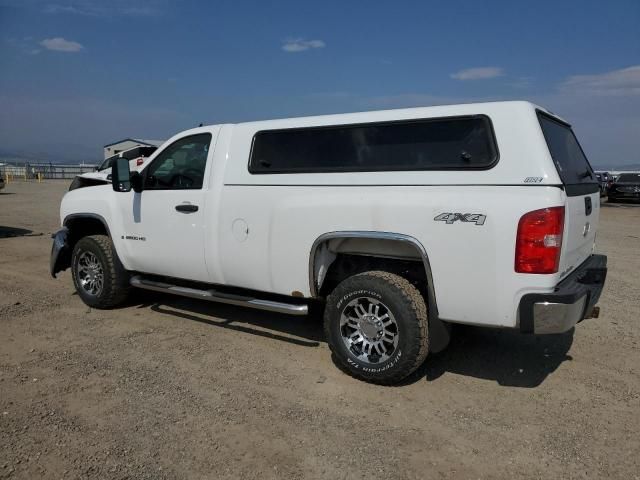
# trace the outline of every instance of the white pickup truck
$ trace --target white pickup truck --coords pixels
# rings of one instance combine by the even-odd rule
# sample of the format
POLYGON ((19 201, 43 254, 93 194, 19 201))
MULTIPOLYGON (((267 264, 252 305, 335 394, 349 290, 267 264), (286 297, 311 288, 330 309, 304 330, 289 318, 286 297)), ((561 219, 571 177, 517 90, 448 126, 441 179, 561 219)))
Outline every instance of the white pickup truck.
POLYGON ((593 254, 599 215, 599 188, 596 177, 568 123, 548 111, 526 102, 500 102, 355 113, 200 127, 177 134, 155 152, 141 172, 130 172, 126 158, 113 163, 113 183, 73 189, 65 195, 60 209, 62 228, 54 237, 51 258, 51 275, 70 267, 79 297, 89 306, 109 309, 122 303, 133 287, 297 315, 306 315, 310 305, 322 304, 327 342, 343 368, 357 378, 381 384, 397 383, 417 368, 429 353, 446 347, 451 323, 509 328, 535 334, 566 332, 582 319, 594 316, 606 274, 606 256, 593 254))

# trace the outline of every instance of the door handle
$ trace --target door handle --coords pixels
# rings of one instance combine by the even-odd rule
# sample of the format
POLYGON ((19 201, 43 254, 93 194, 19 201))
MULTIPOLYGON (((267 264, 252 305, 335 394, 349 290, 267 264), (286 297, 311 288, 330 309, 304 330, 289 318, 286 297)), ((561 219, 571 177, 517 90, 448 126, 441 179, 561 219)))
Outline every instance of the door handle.
POLYGON ((186 213, 190 213, 197 212, 199 208, 197 205, 187 204, 180 204, 175 206, 175 210, 181 212, 186 213))

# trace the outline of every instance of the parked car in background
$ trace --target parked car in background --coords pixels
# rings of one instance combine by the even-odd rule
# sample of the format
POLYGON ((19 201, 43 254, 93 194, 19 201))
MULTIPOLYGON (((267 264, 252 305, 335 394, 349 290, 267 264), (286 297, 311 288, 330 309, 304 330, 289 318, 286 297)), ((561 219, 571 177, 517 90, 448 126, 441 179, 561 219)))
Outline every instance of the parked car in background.
POLYGON ((601 185, 601 189, 604 197, 607 193, 609 188, 613 182, 614 178, 609 172, 605 171, 597 171, 596 174, 601 185))
POLYGON ((118 158, 126 158, 132 162, 135 160, 135 165, 129 165, 132 167, 139 167, 144 163, 144 159, 149 157, 159 148, 155 146, 138 146, 127 150, 123 151, 104 160, 104 161, 95 171, 103 171, 111 169, 113 162, 118 158))
POLYGON ((5 186, 5 182, 4 178, 0 175, 0 190, 2 190, 5 186))
POLYGON ((640 173, 624 173, 619 175, 617 179, 612 183, 608 190, 608 202, 614 202, 622 200, 633 200, 640 201, 640 173))
POLYGON ((600 188, 600 197, 602 197, 606 196, 607 192, 607 182, 604 178, 604 175, 601 173, 596 173, 596 177, 598 181, 600 188))
POLYGON ((102 164, 97 167, 95 171, 82 174, 76 177, 71 184, 70 191, 81 186, 94 185, 107 183, 111 181, 111 172, 113 163, 118 159, 125 158, 129 160, 130 170, 135 172, 144 166, 147 159, 156 151, 158 147, 152 146, 139 146, 123 151, 104 160, 102 164))

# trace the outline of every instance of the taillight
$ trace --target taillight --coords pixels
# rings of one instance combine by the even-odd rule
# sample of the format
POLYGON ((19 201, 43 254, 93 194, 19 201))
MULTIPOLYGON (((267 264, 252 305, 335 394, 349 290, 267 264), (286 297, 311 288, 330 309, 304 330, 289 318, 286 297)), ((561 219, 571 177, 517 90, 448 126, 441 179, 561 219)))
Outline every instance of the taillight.
POLYGON ((144 163, 144 159, 141 157, 142 158, 138 158, 136 162, 136 166, 139 166, 143 164, 144 163))
POLYGON ((519 273, 550 274, 558 271, 562 242, 562 237, 564 225, 564 207, 551 207, 530 212, 523 215, 519 221, 516 240, 515 261, 515 271, 519 273))

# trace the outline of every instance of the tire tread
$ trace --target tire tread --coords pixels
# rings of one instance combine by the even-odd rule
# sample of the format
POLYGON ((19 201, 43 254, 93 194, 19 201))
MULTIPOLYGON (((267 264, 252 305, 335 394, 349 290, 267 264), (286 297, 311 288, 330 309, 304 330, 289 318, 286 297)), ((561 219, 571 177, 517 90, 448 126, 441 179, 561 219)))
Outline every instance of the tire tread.
MULTIPOLYGON (((106 262, 103 269, 104 277, 105 275, 103 289, 107 294, 92 301, 91 307, 102 309, 108 309, 113 308, 123 303, 127 298, 130 292, 131 288, 128 282, 128 275, 116 254, 111 238, 105 235, 93 235, 81 238, 74 249, 72 264, 73 264, 77 253, 78 246, 86 242, 95 242, 104 255, 106 262)), ((79 290, 74 273, 73 278, 76 289, 79 290)))
MULTIPOLYGON (((418 289, 405 278, 393 273, 382 271, 369 271, 355 275, 346 280, 374 278, 382 280, 397 291, 402 296, 407 308, 411 310, 413 318, 418 321, 409 323, 411 330, 406 334, 419 340, 410 344, 412 349, 406 353, 398 365, 402 368, 394 368, 388 375, 380 376, 367 375, 362 372, 353 370, 343 363, 340 355, 330 341, 328 342, 331 351, 340 362, 341 369, 352 376, 369 382, 384 385, 396 384, 415 371, 425 360, 428 354, 429 347, 428 334, 428 317, 425 299, 418 289)), ((324 324, 324 332, 327 339, 331 339, 331 319, 327 309, 324 324)), ((339 286, 327 297, 327 305, 334 305, 337 301, 339 286)))

